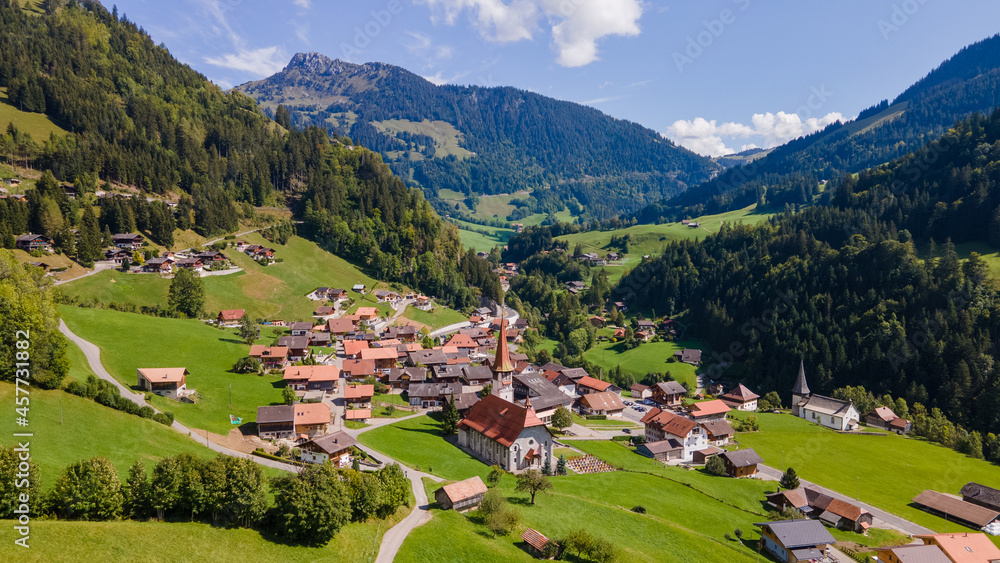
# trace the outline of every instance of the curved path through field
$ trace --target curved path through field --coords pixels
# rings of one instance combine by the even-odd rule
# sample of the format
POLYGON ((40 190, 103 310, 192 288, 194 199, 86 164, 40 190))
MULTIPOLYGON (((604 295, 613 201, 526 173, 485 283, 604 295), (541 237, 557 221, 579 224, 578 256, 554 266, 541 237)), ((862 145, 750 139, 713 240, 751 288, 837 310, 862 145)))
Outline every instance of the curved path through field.
MULTIPOLYGON (((429 503, 422 479, 426 477, 436 481, 443 481, 439 477, 426 473, 406 468, 406 476, 411 481, 412 489, 416 502, 413 511, 404 519, 385 533, 375 563, 389 563, 394 559, 407 535, 416 527, 430 518, 428 510, 429 503)), ((70 330, 64 321, 60 319, 60 331, 82 350, 93 372, 100 378, 116 386, 122 395, 142 406, 148 406, 143 394, 134 392, 129 388, 116 380, 104 367, 100 360, 100 349, 92 343, 81 338, 70 330)), ((175 420, 172 428, 214 451, 234 457, 249 459, 261 465, 291 472, 300 471, 297 466, 239 452, 210 441, 198 439, 190 429, 175 420)), ((354 436, 405 419, 424 415, 422 411, 408 417, 397 419, 376 419, 370 426, 356 430, 344 429, 354 436)), ((396 463, 405 468, 404 464, 366 446, 358 444, 359 448, 378 460, 383 464, 396 463)))

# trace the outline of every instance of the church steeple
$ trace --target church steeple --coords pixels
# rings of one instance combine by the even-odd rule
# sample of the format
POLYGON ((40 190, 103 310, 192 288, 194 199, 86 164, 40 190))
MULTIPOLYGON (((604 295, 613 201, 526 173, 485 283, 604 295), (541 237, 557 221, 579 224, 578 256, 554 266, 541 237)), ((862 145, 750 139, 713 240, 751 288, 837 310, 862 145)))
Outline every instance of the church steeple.
POLYGON ((496 353, 494 361, 492 365, 493 379, 492 384, 492 394, 496 395, 505 400, 513 402, 513 396, 512 377, 514 369, 510 356, 506 338, 507 322, 505 318, 501 317, 500 325, 497 338, 498 340, 496 353))
POLYGON ((800 361, 800 367, 797 379, 792 391, 793 395, 806 396, 811 394, 810 390, 807 384, 804 368, 804 359, 800 361))

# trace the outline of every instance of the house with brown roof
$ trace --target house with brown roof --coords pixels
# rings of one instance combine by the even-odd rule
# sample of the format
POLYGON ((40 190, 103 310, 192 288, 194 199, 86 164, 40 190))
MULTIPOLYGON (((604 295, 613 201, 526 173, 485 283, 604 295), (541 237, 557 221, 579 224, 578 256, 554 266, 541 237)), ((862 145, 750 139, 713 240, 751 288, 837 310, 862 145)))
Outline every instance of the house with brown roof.
POLYGON ((115 247, 127 250, 135 251, 140 249, 144 240, 141 234, 131 233, 129 234, 116 234, 112 235, 112 243, 115 247))
POLYGON ((910 421, 898 417, 889 407, 883 406, 878 406, 866 415, 865 420, 866 424, 870 427, 875 427, 890 431, 895 431, 901 434, 905 434, 909 432, 912 427, 910 421))
POLYGON ((686 395, 687 391, 682 384, 676 381, 667 381, 663 382, 659 382, 650 388, 651 394, 651 400, 665 406, 679 406, 686 395))
POLYGON ((296 435, 305 435, 309 437, 325 434, 329 423, 331 422, 331 412, 328 405, 324 403, 298 403, 294 405, 294 426, 296 435))
POLYGON ((370 360, 344 360, 342 366, 342 373, 344 377, 352 381, 359 381, 371 376, 375 376, 377 372, 374 361, 370 360))
POLYGON ((588 375, 575 380, 577 393, 581 395, 581 396, 593 393, 599 393, 609 391, 613 391, 618 388, 614 386, 609 382, 599 380, 588 375))
POLYGON ((325 434, 331 419, 330 408, 324 403, 299 403, 294 405, 258 406, 257 419, 258 436, 263 439, 290 439, 303 435, 310 437, 325 434))
POLYGON ((333 365, 305 365, 301 366, 288 366, 284 368, 283 380, 287 386, 297 391, 318 391, 331 392, 335 391, 340 374, 340 369, 333 365))
POLYGON ((435 491, 434 496, 436 502, 445 510, 453 509, 459 512, 472 510, 478 507, 488 489, 479 476, 475 476, 468 479, 446 485, 435 491))
POLYGON ((834 498, 827 505, 824 511, 819 513, 819 519, 823 522, 834 527, 860 533, 864 533, 873 525, 873 515, 864 509, 842 500, 834 498))
POLYGON ((718 455, 724 462, 727 475, 736 478, 751 477, 757 474, 757 466, 764 463, 760 457, 752 448, 739 449, 741 450, 726 451, 718 455))
POLYGON ((758 403, 759 396, 741 383, 727 393, 723 394, 718 398, 732 409, 743 411, 756 411, 758 403))
POLYGON ((350 408, 371 408, 374 393, 374 385, 370 384, 364 385, 348 385, 345 389, 345 404, 350 408))
POLYGON ((879 562, 892 563, 953 563, 937 545, 918 545, 908 544, 910 545, 895 546, 876 548, 877 555, 879 562))
POLYGON ((398 351, 393 347, 388 348, 370 348, 362 349, 359 354, 360 359, 373 362, 376 370, 383 372, 383 374, 387 373, 389 369, 396 366, 398 359, 398 351))
POLYGON ((359 319, 363 321, 370 321, 377 320, 379 316, 378 308, 374 307, 359 307, 355 312, 359 319))
POLYGON ((16 248, 29 252, 40 250, 48 252, 53 252, 53 243, 52 239, 44 235, 36 234, 26 234, 17 237, 15 241, 16 248))
POLYGON ((674 356, 677 361, 697 366, 701 364, 702 351, 697 349, 686 349, 674 351, 674 356))
POLYGON ((300 336, 283 336, 278 339, 278 346, 286 347, 288 351, 288 359, 292 362, 299 362, 310 356, 311 352, 309 347, 310 341, 309 336, 304 335, 300 336))
POLYGON ((957 521, 977 529, 981 529, 1000 519, 1000 511, 969 502, 932 490, 925 490, 913 499, 914 503, 929 512, 945 516, 949 521, 957 521))
POLYGON ((1000 512, 1000 490, 982 485, 974 482, 968 482, 961 490, 963 500, 986 508, 1000 512))
POLYGON ((283 368, 289 363, 288 358, 288 348, 281 346, 252 345, 248 356, 261 362, 262 366, 266 369, 272 369, 283 368))
POLYGON ((654 459, 661 462, 666 462, 674 460, 682 460, 684 453, 683 445, 675 438, 666 439, 654 442, 645 442, 637 447, 636 452, 647 457, 654 459))
POLYGON ((603 415, 609 417, 621 417, 626 407, 619 396, 615 393, 608 391, 591 393, 582 396, 579 401, 581 412, 586 415, 603 415))
POLYGON ((350 359, 359 359, 361 351, 369 348, 370 346, 368 342, 364 340, 345 340, 343 343, 344 352, 346 357, 350 359))
POLYGON ((725 418, 719 419, 708 420, 699 423, 707 434, 707 439, 709 444, 720 447, 728 445, 735 436, 735 431, 725 418))
POLYGON ((406 367, 402 368, 390 368, 388 375, 388 383, 391 388, 408 390, 410 383, 423 383, 427 378, 427 369, 420 367, 406 367))
POLYGON ((796 489, 787 489, 766 495, 767 503, 779 512, 789 508, 797 510, 805 516, 810 516, 813 510, 808 501, 804 490, 801 487, 796 489))
POLYGON ((644 434, 646 442, 657 442, 673 438, 682 446, 683 452, 681 459, 692 462, 694 452, 705 449, 708 445, 706 432, 698 423, 689 418, 673 412, 667 411, 654 407, 642 417, 641 421, 644 425, 644 434))
POLYGON ((926 545, 932 545, 940 548, 952 563, 995 563, 1000 560, 1000 549, 983 533, 947 533, 943 534, 921 535, 914 536, 926 545))
POLYGON ((638 401, 641 401, 652 397, 652 389, 645 385, 636 383, 631 386, 630 390, 631 394, 631 398, 638 401))
POLYGON ((334 336, 344 336, 353 332, 356 330, 356 323, 355 323, 349 319, 341 317, 343 318, 332 318, 327 320, 327 332, 334 336))
POLYGON ((712 420, 725 420, 726 416, 731 410, 729 406, 723 401, 717 399, 690 404, 688 408, 691 417, 700 423, 712 420))
POLYGON ((519 406, 496 395, 492 394, 485 397, 471 407, 467 415, 458 425, 458 444, 489 465, 497 464, 514 473, 532 469, 540 470, 552 462, 553 438, 543 421, 537 417, 530 403, 523 407, 519 406))
POLYGON ((458 382, 451 383, 412 383, 409 385, 408 394, 410 405, 417 406, 424 408, 435 408, 443 405, 453 394, 457 398, 462 392, 462 385, 458 382))
POLYGON ((320 306, 315 309, 313 316, 320 318, 325 318, 329 317, 335 313, 335 308, 332 306, 323 305, 325 306, 320 306))
POLYGON ((151 392, 157 395, 177 400, 192 392, 186 389, 186 376, 190 373, 184 368, 138 368, 137 373, 137 385, 139 389, 151 392))
POLYGON ((322 464, 328 461, 335 467, 344 468, 351 466, 352 462, 352 448, 357 447, 358 442, 346 432, 340 431, 316 437, 300 445, 300 458, 302 462, 322 464))

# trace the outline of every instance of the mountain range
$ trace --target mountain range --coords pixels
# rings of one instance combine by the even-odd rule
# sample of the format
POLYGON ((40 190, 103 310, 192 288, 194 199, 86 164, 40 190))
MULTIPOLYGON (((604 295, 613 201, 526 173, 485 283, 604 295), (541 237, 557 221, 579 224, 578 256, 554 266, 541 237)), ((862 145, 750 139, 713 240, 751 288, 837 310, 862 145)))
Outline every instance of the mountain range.
POLYGON ((291 112, 291 125, 318 125, 381 153, 397 175, 420 186, 432 202, 445 189, 466 195, 501 194, 532 190, 525 213, 558 212, 568 206, 574 214, 597 218, 609 218, 684 191, 711 178, 723 167, 673 143, 655 131, 632 122, 616 119, 587 106, 558 100, 510 87, 436 85, 405 69, 382 63, 351 64, 316 53, 299 53, 276 75, 236 87, 273 113, 282 105, 291 112))

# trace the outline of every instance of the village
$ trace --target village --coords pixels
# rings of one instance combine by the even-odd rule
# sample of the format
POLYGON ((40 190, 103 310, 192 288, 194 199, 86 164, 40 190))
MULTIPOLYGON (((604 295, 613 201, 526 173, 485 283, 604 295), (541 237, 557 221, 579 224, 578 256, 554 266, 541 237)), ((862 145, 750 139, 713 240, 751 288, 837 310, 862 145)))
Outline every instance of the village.
MULTIPOLYGON (((1000 561, 1000 552, 984 533, 936 534, 896 516, 814 484, 801 484, 792 469, 769 468, 754 450, 741 444, 740 433, 756 431, 756 413, 762 407, 841 433, 909 433, 913 424, 884 405, 860 414, 852 402, 811 393, 804 361, 786 401, 762 398, 740 382, 728 387, 713 381, 694 391, 673 380, 622 389, 583 370, 552 363, 537 366, 516 349, 530 327, 511 310, 499 305, 480 307, 465 322, 434 331, 393 323, 394 317, 375 307, 361 306, 347 315, 348 290, 321 286, 306 296, 317 304, 311 320, 269 320, 263 326, 282 333, 271 345, 248 345, 243 368, 251 372, 280 374, 286 404, 259 405, 251 441, 258 455, 296 464, 331 464, 337 468, 377 469, 392 452, 374 452, 358 443, 359 434, 407 416, 456 414, 454 445, 486 465, 509 474, 537 476, 615 472, 614 466, 591 454, 566 456, 567 439, 608 440, 627 444, 635 454, 669 466, 709 472, 722 478, 770 481, 775 489, 760 499, 778 518, 757 523, 760 550, 780 561, 849 561, 851 557, 838 549, 829 530, 844 530, 863 535, 874 529, 892 529, 911 538, 910 543, 879 548, 870 554, 879 561, 986 562, 1000 561), (587 427, 586 421, 620 422, 621 427, 587 427)), ((958 523, 996 535, 1000 532, 1000 491, 971 481, 960 492, 927 490, 913 499, 914 505, 958 523)), ((136 388, 178 401, 196 401, 197 391, 188 387, 186 367, 138 369, 136 388)), ((476 510, 489 488, 479 476, 438 487, 433 495, 438 507, 466 512, 476 510)), ((358 283, 349 290, 401 311, 401 306, 434 307, 432 298, 385 289, 372 291, 358 283)), ((521 533, 525 548, 542 558, 552 554, 554 547, 542 530, 527 528, 521 533)), ((229 330, 253 323, 242 309, 220 311, 210 323, 229 330)), ((644 336, 684 328, 670 322, 639 321, 644 336)), ((672 361, 701 366, 701 349, 680 349, 672 361)))

